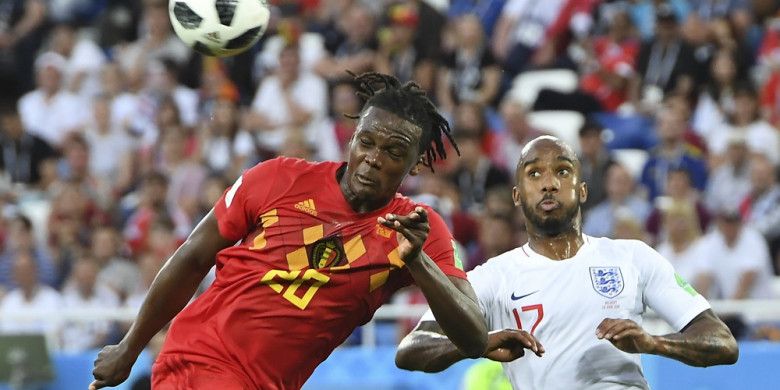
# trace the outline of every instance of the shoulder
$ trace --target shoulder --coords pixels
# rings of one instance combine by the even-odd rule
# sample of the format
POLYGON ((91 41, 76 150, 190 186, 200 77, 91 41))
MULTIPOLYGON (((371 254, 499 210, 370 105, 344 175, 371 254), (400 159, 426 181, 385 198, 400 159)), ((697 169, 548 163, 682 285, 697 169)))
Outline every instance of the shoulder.
POLYGON ((620 258, 627 258, 636 259, 637 256, 642 256, 648 253, 655 253, 655 250, 645 243, 639 240, 631 239, 615 239, 604 237, 595 237, 587 236, 588 241, 600 255, 607 253, 611 256, 620 256, 620 258))
POLYGON ((476 267, 467 274, 471 275, 473 273, 483 273, 496 276, 504 274, 514 267, 522 267, 523 262, 518 260, 527 256, 523 254, 521 247, 517 247, 489 259, 482 264, 476 267))
POLYGON ((297 158, 285 157, 277 157, 262 162, 249 169, 246 174, 257 174, 263 172, 274 175, 293 173, 301 174, 314 172, 319 173, 334 168, 335 165, 340 165, 340 163, 327 161, 325 162, 313 162, 297 158))

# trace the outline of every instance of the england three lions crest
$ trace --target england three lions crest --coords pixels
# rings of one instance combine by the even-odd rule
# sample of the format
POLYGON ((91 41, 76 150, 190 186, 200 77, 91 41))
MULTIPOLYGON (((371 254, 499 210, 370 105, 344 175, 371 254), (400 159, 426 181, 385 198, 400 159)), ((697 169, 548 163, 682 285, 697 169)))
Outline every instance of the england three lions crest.
POLYGON ((623 291, 624 283, 622 273, 619 267, 590 267, 590 274, 593 288, 601 295, 607 298, 613 298, 619 295, 623 291))

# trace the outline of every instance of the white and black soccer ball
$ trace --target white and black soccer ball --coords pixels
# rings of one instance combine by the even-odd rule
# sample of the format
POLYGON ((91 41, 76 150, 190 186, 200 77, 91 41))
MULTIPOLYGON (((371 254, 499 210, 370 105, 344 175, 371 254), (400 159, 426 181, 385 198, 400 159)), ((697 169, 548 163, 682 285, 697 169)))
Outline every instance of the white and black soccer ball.
POLYGON ((238 54, 255 44, 264 33, 269 23, 270 13, 266 0, 169 0, 169 15, 175 32, 181 40, 190 47, 204 55, 215 56, 229 56, 238 54))

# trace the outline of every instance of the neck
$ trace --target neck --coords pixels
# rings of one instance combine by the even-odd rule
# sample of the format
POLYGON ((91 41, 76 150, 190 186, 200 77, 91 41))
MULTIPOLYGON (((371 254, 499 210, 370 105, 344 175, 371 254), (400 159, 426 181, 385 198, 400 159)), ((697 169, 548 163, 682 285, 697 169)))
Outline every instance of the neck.
POLYGON ((671 246, 675 252, 680 252, 686 249, 688 242, 684 236, 676 235, 672 235, 669 242, 671 246))
POLYGON ((38 289, 38 285, 30 285, 32 286, 21 287, 21 290, 25 300, 27 301, 31 301, 34 297, 38 289))
POLYGON ((527 224, 529 241, 529 245, 533 251, 546 257, 553 260, 564 260, 573 257, 579 250, 582 246, 584 242, 579 222, 577 220, 568 230, 552 236, 543 234, 527 224))

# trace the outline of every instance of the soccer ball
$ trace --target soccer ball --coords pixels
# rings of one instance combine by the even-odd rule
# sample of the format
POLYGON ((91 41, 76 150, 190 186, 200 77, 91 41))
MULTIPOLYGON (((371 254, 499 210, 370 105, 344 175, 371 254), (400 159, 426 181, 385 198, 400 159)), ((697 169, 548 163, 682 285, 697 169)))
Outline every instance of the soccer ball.
POLYGON ((255 44, 265 31, 268 25, 270 13, 266 0, 169 0, 169 15, 175 32, 181 40, 190 47, 204 55, 224 57, 239 54, 255 44))

